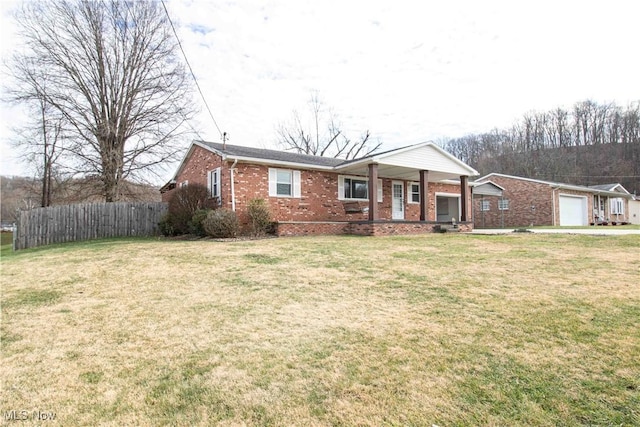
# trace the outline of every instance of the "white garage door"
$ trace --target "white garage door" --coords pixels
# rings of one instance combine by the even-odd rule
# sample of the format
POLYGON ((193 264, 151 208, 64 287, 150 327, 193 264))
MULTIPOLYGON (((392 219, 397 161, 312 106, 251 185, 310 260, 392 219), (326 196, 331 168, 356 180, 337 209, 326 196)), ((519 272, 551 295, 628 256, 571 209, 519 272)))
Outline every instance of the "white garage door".
POLYGON ((580 196, 573 196, 559 195, 560 226, 578 226, 587 225, 587 201, 586 197, 580 196))

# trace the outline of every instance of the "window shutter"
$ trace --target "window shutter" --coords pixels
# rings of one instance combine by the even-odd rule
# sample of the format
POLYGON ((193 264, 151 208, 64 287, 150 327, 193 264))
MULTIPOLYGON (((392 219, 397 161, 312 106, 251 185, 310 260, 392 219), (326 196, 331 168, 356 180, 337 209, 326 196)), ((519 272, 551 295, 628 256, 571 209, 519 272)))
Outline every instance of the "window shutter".
POLYGON ((611 199, 611 213, 614 214, 623 214, 624 212, 624 203, 622 198, 613 198, 615 199, 611 199))
POLYGON ((221 169, 219 166, 215 171, 215 181, 217 193, 216 196, 222 197, 221 196, 221 169))
POLYGON ((378 179, 377 182, 377 202, 383 202, 383 196, 382 179, 378 179))
POLYGON ((212 179, 212 175, 213 171, 209 171, 207 174, 207 187, 209 192, 209 196, 212 197, 213 195, 212 179))
POLYGON ((277 197, 277 169, 271 168, 269 168, 269 196, 272 197, 277 197))
POLYGON ((300 198, 301 196, 301 175, 300 171, 296 170, 294 170, 293 172, 292 170, 293 191, 293 195, 291 195, 295 198, 300 198))
POLYGON ((338 200, 343 200, 344 198, 344 178, 343 176, 339 176, 338 179, 338 200))

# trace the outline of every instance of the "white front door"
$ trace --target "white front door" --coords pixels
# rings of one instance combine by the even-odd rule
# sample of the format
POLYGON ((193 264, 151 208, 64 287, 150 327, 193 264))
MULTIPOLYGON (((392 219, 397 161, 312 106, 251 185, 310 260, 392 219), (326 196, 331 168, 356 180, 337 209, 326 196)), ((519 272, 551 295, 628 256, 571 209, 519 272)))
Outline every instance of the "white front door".
POLYGON ((392 183, 392 219, 397 220, 404 220, 404 185, 402 182, 394 181, 392 183))

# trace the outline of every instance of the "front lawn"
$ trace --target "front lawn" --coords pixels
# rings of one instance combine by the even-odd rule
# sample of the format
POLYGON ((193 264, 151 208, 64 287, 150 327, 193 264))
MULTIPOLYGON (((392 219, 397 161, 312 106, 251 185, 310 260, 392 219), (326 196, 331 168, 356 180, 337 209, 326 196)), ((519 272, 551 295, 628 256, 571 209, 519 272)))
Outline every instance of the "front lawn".
POLYGON ((7 411, 28 411, 20 425, 45 425, 36 414, 55 414, 55 425, 404 425, 421 426, 640 425, 640 237, 633 236, 541 235, 524 233, 498 236, 435 234, 416 237, 344 237, 286 238, 236 242, 137 240, 98 241, 27 250, 1 257, 2 349, 0 407, 5 420, 7 411))

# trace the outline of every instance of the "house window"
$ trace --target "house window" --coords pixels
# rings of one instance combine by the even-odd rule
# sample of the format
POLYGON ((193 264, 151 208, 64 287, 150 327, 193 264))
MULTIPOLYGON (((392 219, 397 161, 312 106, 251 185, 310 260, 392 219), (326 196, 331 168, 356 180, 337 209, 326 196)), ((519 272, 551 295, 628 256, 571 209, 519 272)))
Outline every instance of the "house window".
POLYGON ((300 179, 300 171, 284 169, 269 168, 269 196, 274 197, 289 197, 300 198, 301 196, 300 179))
POLYGON ((481 203, 481 211, 489 211, 490 209, 490 201, 488 200, 482 200, 481 203))
POLYGON ((221 168, 220 167, 208 172, 208 188, 210 197, 215 198, 220 197, 221 193, 220 182, 220 176, 221 168))
POLYGON ((418 183, 413 182, 409 183, 409 198, 408 203, 419 203, 420 201, 420 187, 419 183, 418 183))
MULTIPOLYGON (((338 196, 339 200, 368 200, 368 178, 362 177, 339 176, 338 185, 338 196)), ((377 179, 377 201, 382 203, 383 199, 382 179, 377 179)))
POLYGON ((615 198, 611 199, 611 214, 622 214, 624 213, 624 209, 623 200, 622 198, 615 198))
POLYGON ((344 199, 360 199, 364 200, 368 199, 368 181, 366 180, 351 178, 344 178, 344 199))
POLYGON ((276 175, 276 190, 277 188, 276 194, 279 196, 292 196, 292 171, 288 170, 277 170, 276 175))
POLYGON ((509 208, 509 200, 507 199, 499 199, 498 202, 498 209, 501 210, 508 210, 509 208))

